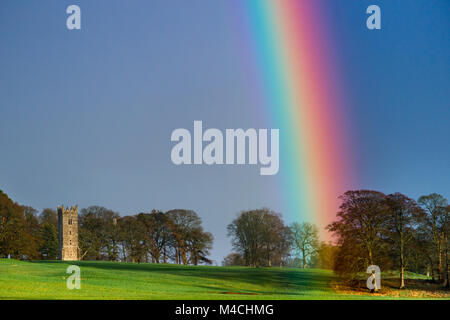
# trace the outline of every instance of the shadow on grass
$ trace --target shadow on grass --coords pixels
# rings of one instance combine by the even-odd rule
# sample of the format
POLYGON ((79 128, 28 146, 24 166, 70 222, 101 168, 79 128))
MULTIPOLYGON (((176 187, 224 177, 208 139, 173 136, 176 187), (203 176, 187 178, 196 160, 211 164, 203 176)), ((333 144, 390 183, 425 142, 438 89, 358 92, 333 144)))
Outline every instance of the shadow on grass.
POLYGON ((35 261, 32 263, 40 263, 44 264, 48 263, 69 265, 73 264, 81 267, 96 268, 104 270, 115 270, 119 272, 123 271, 146 272, 158 275, 168 275, 182 277, 196 278, 195 282, 191 285, 200 288, 210 290, 212 294, 230 294, 285 295, 306 295, 311 294, 311 291, 330 291, 330 283, 335 277, 320 270, 309 269, 277 268, 222 267, 204 266, 189 266, 165 264, 127 263, 92 261, 35 261), (239 283, 250 284, 248 285, 267 287, 267 290, 262 289, 258 290, 239 289, 233 288, 233 285, 239 285, 239 283), (202 283, 205 279, 213 281, 225 281, 230 283, 230 286, 208 286, 202 283))

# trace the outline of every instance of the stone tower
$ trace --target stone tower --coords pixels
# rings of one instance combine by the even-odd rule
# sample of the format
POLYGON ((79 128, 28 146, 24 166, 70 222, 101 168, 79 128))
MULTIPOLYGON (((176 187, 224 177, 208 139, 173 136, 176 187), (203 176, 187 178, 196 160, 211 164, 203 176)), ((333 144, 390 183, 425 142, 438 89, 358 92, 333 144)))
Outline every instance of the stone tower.
POLYGON ((59 260, 79 260, 78 232, 78 206, 73 207, 69 208, 64 208, 64 206, 58 206, 57 210, 58 214, 59 230, 59 260))

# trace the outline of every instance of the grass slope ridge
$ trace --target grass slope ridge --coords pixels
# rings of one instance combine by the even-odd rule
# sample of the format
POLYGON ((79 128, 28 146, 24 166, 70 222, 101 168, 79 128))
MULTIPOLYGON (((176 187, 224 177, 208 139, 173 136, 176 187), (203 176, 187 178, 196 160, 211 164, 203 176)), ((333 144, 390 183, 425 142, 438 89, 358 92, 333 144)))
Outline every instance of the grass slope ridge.
MULTIPOLYGON (((355 299, 389 298, 388 296, 364 294, 333 290, 333 284, 336 280, 331 271, 316 269, 270 268, 225 267, 203 266, 185 266, 166 264, 140 264, 92 261, 67 262, 63 261, 40 261, 30 262, 0 259, 0 299, 284 299, 355 299), (66 268, 73 263, 81 267, 81 290, 68 290, 66 286, 66 268)), ((403 298, 393 294, 392 298, 403 298)))

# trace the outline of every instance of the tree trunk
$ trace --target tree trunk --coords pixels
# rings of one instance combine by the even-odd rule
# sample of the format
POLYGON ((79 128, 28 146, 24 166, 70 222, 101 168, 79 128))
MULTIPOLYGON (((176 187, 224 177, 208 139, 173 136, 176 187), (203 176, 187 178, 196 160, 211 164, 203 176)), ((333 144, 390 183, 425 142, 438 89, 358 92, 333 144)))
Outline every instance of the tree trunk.
MULTIPOLYGON (((449 271, 449 265, 447 260, 446 267, 446 275, 445 288, 448 288, 446 289, 450 288, 450 284, 449 271)), ((448 261, 448 258, 447 259, 448 261)))
POLYGON ((404 274, 405 268, 403 267, 401 267, 400 282, 400 289, 403 289, 405 287, 404 280, 404 274))
POLYGON ((443 272, 442 255, 442 247, 441 240, 439 240, 438 249, 438 262, 439 278, 438 276, 440 282, 441 281, 443 280, 443 272))
POLYGON ((400 289, 402 289, 405 287, 404 280, 405 263, 404 252, 404 244, 402 240, 401 239, 400 248, 400 285, 400 289))
POLYGON ((434 283, 435 279, 435 267, 433 263, 431 263, 431 274, 432 280, 434 283))
POLYGON ((372 250, 369 246, 368 250, 369 260, 369 265, 373 265, 374 264, 373 261, 373 257, 372 250))
POLYGON ((166 264, 167 262, 166 247, 164 244, 163 251, 163 263, 166 264))
POLYGON ((448 251, 448 245, 446 245, 445 252, 445 258, 446 272, 445 270, 446 277, 445 284, 445 288, 450 288, 449 270, 448 251))
POLYGON ((302 252, 302 261, 303 269, 305 269, 306 265, 306 260, 305 251, 306 251, 303 247, 302 252))

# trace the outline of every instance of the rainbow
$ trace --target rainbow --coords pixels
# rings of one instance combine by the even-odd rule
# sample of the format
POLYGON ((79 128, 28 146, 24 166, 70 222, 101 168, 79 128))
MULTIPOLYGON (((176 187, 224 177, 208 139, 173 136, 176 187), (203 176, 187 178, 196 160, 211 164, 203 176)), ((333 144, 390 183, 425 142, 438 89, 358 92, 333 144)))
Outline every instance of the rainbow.
POLYGON ((321 8, 318 0, 250 0, 241 2, 242 16, 246 37, 259 84, 261 99, 271 126, 280 129, 280 169, 283 212, 288 218, 303 221, 313 222, 320 228, 322 237, 326 235, 324 227, 334 219, 339 205, 338 196, 347 190, 352 184, 353 179, 349 143, 344 106, 338 72, 333 55, 333 45, 326 27, 327 17, 323 16, 326 9, 321 8))

